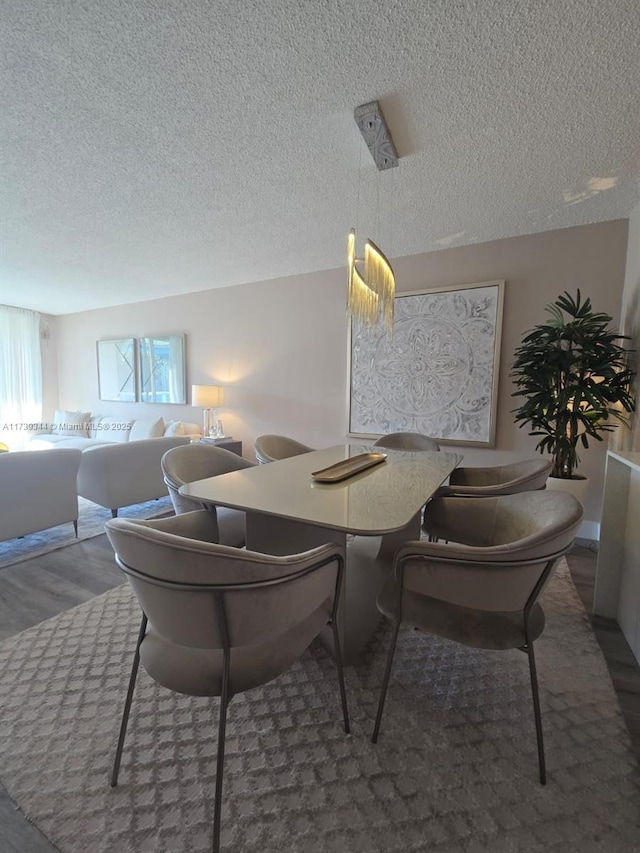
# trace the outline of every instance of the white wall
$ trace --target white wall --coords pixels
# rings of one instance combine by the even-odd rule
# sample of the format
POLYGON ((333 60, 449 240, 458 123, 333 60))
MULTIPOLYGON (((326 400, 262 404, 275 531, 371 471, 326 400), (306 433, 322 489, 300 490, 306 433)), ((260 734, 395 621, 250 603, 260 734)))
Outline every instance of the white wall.
MULTIPOLYGON (((638 205, 630 216, 625 278, 622 300, 622 312, 621 331, 632 338, 626 345, 634 350, 631 363, 637 372, 634 385, 636 404, 640 406, 640 243, 640 205, 638 205)), ((615 438, 615 445, 619 450, 640 451, 640 415, 636 412, 632 417, 630 429, 620 429, 615 438)))
MULTIPOLYGON (((102 338, 185 332, 187 336, 188 383, 220 383, 226 386, 225 408, 220 412, 226 431, 243 440, 245 455, 250 457, 255 436, 269 432, 286 434, 315 447, 343 441, 346 427, 347 323, 345 314, 346 272, 340 269, 57 317, 60 407, 127 416, 157 415, 199 421, 201 412, 187 407, 99 402, 97 386, 96 341, 102 338)), ((506 278, 496 450, 464 449, 467 460, 493 464, 532 454, 535 441, 513 424, 510 371, 514 350, 527 330, 546 319, 544 307, 564 291, 579 288, 594 301, 595 308, 609 313, 619 322, 625 265, 627 223, 626 219, 405 257, 393 261, 400 291, 506 278)), ((581 471, 592 479, 587 504, 587 519, 599 520, 605 446, 599 445, 582 454, 581 471)))
POLYGON ((346 318, 344 312, 343 275, 339 270, 326 273, 269 281, 59 317, 60 404, 65 408, 85 407, 93 411, 134 416, 158 414, 177 419, 201 421, 201 409, 178 406, 108 403, 98 400, 95 342, 100 338, 138 336, 153 333, 187 333, 188 384, 220 383, 226 386, 225 406, 219 412, 227 432, 243 440, 250 456, 254 437, 263 432, 287 432, 312 445, 343 439, 344 379, 346 368, 346 318))

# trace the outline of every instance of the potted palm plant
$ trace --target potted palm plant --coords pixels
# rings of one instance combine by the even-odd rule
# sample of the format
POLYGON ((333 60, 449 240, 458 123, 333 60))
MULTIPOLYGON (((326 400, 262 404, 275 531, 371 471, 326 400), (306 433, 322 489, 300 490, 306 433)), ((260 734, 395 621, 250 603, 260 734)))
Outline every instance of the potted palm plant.
POLYGON ((546 308, 550 316, 546 323, 535 326, 524 338, 520 347, 516 350, 512 373, 517 389, 512 396, 525 399, 515 411, 515 420, 521 428, 529 424, 530 435, 538 437, 537 450, 551 454, 553 466, 551 476, 565 480, 585 479, 574 473, 579 460, 577 446, 588 448, 590 439, 602 441, 605 433, 613 431, 635 408, 630 386, 634 373, 628 366, 627 358, 628 352, 619 342, 627 338, 607 328, 613 317, 605 313, 594 312, 589 297, 583 301, 579 289, 575 299, 567 292, 546 308))

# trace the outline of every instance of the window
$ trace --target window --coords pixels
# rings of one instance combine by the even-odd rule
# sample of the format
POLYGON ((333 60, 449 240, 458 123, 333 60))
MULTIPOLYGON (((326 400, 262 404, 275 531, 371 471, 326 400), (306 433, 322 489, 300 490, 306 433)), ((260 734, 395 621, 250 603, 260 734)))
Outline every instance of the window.
POLYGON ((28 436, 26 424, 38 424, 42 417, 42 364, 40 326, 41 314, 29 310, 0 305, 0 440, 13 449, 23 449, 28 436))

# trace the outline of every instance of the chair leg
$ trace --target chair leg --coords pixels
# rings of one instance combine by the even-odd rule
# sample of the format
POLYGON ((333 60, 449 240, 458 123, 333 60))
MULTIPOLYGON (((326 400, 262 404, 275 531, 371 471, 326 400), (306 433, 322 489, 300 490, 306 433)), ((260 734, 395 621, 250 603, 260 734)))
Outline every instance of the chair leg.
POLYGON ((526 648, 529 664, 536 730, 540 781, 542 785, 546 785, 546 772, 544 748, 543 735, 539 697, 533 642, 529 642, 526 648))
POLYGON ((111 787, 115 787, 117 784, 122 754, 127 727, 139 665, 140 656, 139 652, 140 646, 145 634, 147 625, 147 616, 143 614, 134 656, 126 699, 122 717, 120 731, 116 753, 111 780, 111 787))
POLYGON ((216 776, 216 783, 214 807, 213 853, 219 853, 220 849, 221 814, 222 804, 224 758, 226 731, 226 722, 229 699, 228 692, 228 665, 225 665, 220 706, 220 713, 218 735, 216 776))
POLYGON ((78 521, 77 519, 73 521, 73 523, 75 535, 76 539, 78 536, 78 521))
POLYGON ((342 705, 344 728, 345 733, 350 734, 350 725, 344 679, 342 655, 338 629, 335 618, 332 623, 336 664, 338 673, 339 685, 342 705))
POLYGON ((396 622, 389 650, 386 667, 379 702, 376 720, 372 738, 372 743, 377 743, 378 736, 384 707, 388 685, 392 668, 393 661, 400 625, 400 621, 396 622))

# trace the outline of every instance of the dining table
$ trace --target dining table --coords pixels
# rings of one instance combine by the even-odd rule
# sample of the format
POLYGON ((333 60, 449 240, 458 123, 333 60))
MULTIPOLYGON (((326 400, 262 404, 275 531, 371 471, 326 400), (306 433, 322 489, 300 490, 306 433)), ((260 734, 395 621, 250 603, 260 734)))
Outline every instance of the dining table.
MULTIPOLYGON (((276 555, 287 555, 305 551, 329 542, 341 545, 346 556, 338 618, 338 627, 345 666, 358 663, 381 618, 376 606, 377 594, 393 565, 393 555, 402 542, 420 539, 422 508, 462 460, 462 456, 453 452, 407 451, 347 443, 185 484, 179 493, 207 505, 230 507, 246 512, 246 546, 249 550, 276 555), (373 451, 384 456, 365 470, 330 481, 354 464, 353 459, 373 451)), ((328 628, 320 637, 333 652, 333 633, 328 628)))

